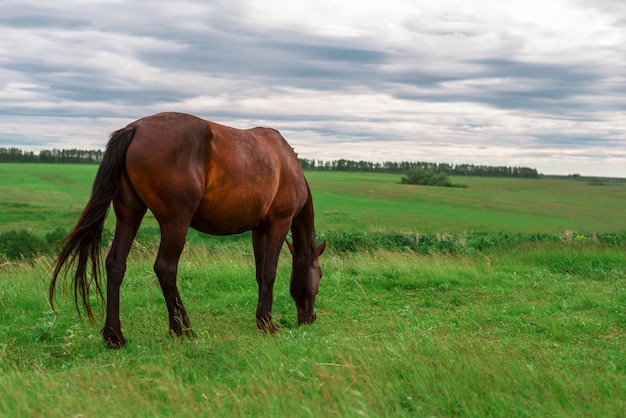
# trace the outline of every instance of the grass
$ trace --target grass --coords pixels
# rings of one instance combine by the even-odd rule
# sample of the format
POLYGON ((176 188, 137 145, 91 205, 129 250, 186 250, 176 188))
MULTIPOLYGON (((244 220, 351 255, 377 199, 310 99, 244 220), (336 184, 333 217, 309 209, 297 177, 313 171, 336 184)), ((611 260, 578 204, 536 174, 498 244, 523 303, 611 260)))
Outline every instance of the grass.
POLYGON ((1 268, 0 298, 0 387, 3 393, 0 412, 4 416, 129 416, 216 416, 620 416, 626 408, 626 333, 624 251, 587 242, 493 251, 479 256, 429 255, 380 251, 325 255, 322 287, 318 303, 318 323, 298 328, 288 289, 289 258, 284 255, 279 267, 274 314, 282 329, 278 338, 262 336, 253 328, 256 297, 251 254, 227 250, 209 251, 200 246, 188 246, 180 266, 180 286, 199 339, 179 340, 168 336, 165 305, 151 269, 154 247, 134 249, 122 294, 122 322, 130 344, 124 351, 105 350, 97 326, 76 320, 69 292, 60 295, 58 317, 52 314, 45 300, 51 259, 43 257, 31 264, 5 263, 1 268), (563 268, 574 256, 579 261, 571 268, 563 268))
MULTIPOLYGON (((486 233, 561 233, 567 230, 594 232, 621 232, 626 230, 626 217, 620 216, 626 196, 626 187, 621 183, 604 187, 594 186, 587 182, 561 179, 451 178, 455 182, 461 182, 468 185, 467 189, 418 186, 400 184, 400 175, 364 173, 326 172, 311 171, 306 173, 314 195, 317 227, 321 231, 342 231, 365 232, 379 228, 408 232, 456 234, 469 232, 486 233)), ((97 165, 29 164, 6 164, 0 164, 0 233, 14 229, 25 229, 44 238, 45 234, 58 228, 69 230, 74 225, 90 194, 97 165)), ((157 223, 148 214, 143 226, 156 231, 157 223)), ((109 219, 106 226, 110 230, 114 229, 114 219, 109 219)), ((198 237, 192 234, 192 241, 198 237)))
POLYGON ((89 197, 97 166, 89 165, 41 164, 17 164, 5 163, 0 165, 0 232, 16 229, 23 229, 38 233, 42 238, 46 233, 58 228, 63 228, 67 229, 75 223, 89 197))
POLYGON ((318 215, 317 222, 321 230, 344 230, 365 231, 378 227, 407 231, 446 233, 477 232, 498 232, 551 233, 569 230, 578 230, 594 232, 612 232, 626 230, 626 219, 616 214, 623 212, 623 203, 626 198, 626 188, 622 185, 598 187, 588 183, 558 179, 462 178, 452 178, 453 182, 461 182, 469 186, 465 189, 406 185, 400 184, 400 176, 388 174, 327 172, 306 172, 314 195, 318 215))
MULTIPOLYGON (((286 250, 280 260, 273 313, 281 332, 276 338, 258 334, 253 323, 257 294, 249 236, 206 238, 192 231, 179 267, 179 287, 198 338, 179 340, 168 335, 166 306, 152 268, 158 231, 155 220, 147 217, 131 254, 122 293, 122 325, 128 341, 126 349, 115 351, 104 348, 98 324, 77 320, 67 279, 57 294, 57 316, 51 311, 46 299, 53 259, 48 254, 27 260, 0 260, 0 416, 229 416, 337 416, 341 417, 420 416, 602 416, 622 416, 626 406, 626 282, 625 221, 621 215, 626 191, 622 185, 599 187, 587 183, 555 179, 504 179, 462 178, 467 190, 400 185, 400 175, 310 172, 308 176, 314 194, 318 231, 332 243, 321 261, 324 272, 317 304, 318 320, 313 326, 299 327, 288 287, 290 259, 286 250), (436 251, 423 251, 420 242, 433 241, 436 251)), ((0 232, 26 230, 43 238, 49 231, 73 226, 91 190, 96 166, 0 164, 0 232)), ((111 232, 114 218, 106 226, 111 232)))

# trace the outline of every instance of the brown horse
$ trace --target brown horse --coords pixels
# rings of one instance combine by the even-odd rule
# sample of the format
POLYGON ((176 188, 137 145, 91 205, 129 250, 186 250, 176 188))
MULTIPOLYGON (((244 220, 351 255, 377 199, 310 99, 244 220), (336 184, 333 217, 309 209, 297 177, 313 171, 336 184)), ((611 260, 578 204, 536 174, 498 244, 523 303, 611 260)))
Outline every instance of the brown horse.
POLYGON ((293 150, 276 130, 265 128, 239 130, 180 113, 162 113, 140 119, 112 134, 94 182, 92 194, 74 230, 70 233, 58 258, 51 282, 49 295, 52 306, 57 279, 64 265, 78 260, 74 277, 74 302, 80 315, 79 298, 89 318, 94 319, 89 300, 90 286, 95 285, 100 298, 104 297, 98 274, 100 262, 100 245, 103 226, 111 201, 116 215, 115 235, 106 262, 106 318, 102 334, 108 346, 115 348, 125 345, 119 315, 119 296, 129 250, 146 211, 150 209, 160 226, 161 241, 154 267, 168 308, 170 331, 177 336, 195 336, 177 287, 177 267, 189 227, 214 235, 236 234, 251 230, 259 294, 256 315, 257 326, 264 331, 275 334, 276 329, 271 317, 274 284, 279 253, 290 228, 294 244, 287 243, 293 257, 290 292, 296 304, 298 324, 315 322, 314 304, 322 273, 318 259, 325 248, 325 241, 316 246, 312 197, 297 157, 293 150), (91 277, 86 273, 90 264, 91 277))

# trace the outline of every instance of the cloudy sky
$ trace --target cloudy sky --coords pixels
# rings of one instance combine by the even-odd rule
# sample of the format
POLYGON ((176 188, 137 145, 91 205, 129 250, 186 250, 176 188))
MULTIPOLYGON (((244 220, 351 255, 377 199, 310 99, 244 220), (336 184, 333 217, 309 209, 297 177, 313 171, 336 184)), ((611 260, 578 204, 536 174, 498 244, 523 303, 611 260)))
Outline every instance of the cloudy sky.
POLYGON ((342 158, 373 161, 402 160, 529 166, 547 174, 579 174, 626 177, 626 3, 622 0, 313 0, 191 0, 187 1, 99 0, 2 0, 0 10, 0 147, 16 146, 28 151, 55 148, 104 148, 109 133, 140 117, 163 111, 181 111, 240 128, 267 126, 278 128, 302 157, 327 160, 342 158))

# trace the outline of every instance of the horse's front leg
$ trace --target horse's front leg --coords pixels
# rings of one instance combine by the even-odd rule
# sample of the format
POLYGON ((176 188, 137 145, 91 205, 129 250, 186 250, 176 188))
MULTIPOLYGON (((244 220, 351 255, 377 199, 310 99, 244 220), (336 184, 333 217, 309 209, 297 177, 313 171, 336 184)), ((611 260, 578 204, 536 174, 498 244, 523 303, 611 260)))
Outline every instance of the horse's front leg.
POLYGON ((257 327, 263 332, 273 335, 278 333, 276 326, 272 319, 273 289, 275 281, 278 261, 282 246, 290 226, 290 222, 285 221, 264 224, 252 231, 253 245, 256 269, 256 277, 259 293, 256 314, 256 319, 257 327))

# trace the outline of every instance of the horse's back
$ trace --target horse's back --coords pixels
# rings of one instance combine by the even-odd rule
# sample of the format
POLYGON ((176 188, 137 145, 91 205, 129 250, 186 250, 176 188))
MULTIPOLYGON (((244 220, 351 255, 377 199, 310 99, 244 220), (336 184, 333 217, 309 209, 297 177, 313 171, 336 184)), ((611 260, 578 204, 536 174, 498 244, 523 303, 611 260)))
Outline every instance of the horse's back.
POLYGON ((278 132, 268 128, 241 130, 214 123, 189 115, 177 113, 163 113, 141 119, 128 126, 135 129, 135 135, 127 153, 127 169, 130 180, 137 194, 158 219, 189 216, 191 225, 197 229, 214 234, 232 234, 251 229, 268 218, 293 216, 306 202, 308 191, 297 156, 278 132))

